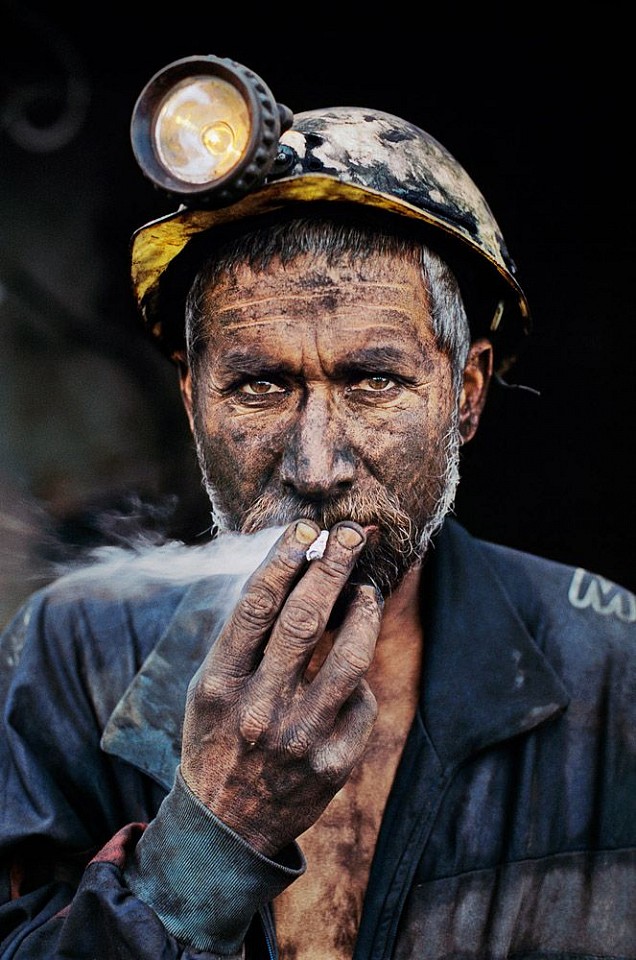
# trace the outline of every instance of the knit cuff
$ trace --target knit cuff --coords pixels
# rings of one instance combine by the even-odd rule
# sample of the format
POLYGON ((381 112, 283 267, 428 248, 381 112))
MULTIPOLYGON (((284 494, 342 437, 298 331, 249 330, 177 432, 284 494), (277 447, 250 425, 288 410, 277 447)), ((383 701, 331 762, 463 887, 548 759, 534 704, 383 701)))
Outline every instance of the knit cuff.
POLYGON ((180 941, 196 948, 228 955, 239 952, 251 921, 259 908, 273 899, 294 880, 304 873, 306 865, 302 852, 296 843, 289 844, 276 862, 264 856, 215 816, 192 792, 177 769, 174 786, 161 805, 155 818, 147 827, 124 871, 125 878, 133 893, 152 908, 170 934, 180 941))

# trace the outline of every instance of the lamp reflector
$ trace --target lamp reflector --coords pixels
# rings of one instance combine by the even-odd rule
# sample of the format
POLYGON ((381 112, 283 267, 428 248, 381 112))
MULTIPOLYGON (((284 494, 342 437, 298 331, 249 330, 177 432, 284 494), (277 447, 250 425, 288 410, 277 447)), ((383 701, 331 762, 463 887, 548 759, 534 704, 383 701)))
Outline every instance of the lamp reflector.
POLYGON ((157 112, 153 130, 153 137, 157 158, 169 174, 182 182, 199 185, 213 182, 226 174, 241 161, 250 140, 251 125, 248 107, 239 90, 221 77, 202 75, 184 79, 167 94, 157 112))

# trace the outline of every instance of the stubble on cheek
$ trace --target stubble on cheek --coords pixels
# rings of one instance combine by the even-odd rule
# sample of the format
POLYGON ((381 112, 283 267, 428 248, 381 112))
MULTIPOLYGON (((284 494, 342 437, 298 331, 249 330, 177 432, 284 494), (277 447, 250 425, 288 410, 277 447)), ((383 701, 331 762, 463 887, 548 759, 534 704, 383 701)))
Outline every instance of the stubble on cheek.
POLYGON ((250 430, 245 423, 229 421, 217 412, 198 405, 194 417, 194 438, 197 455, 204 485, 212 505, 215 523, 219 529, 237 531, 241 529, 241 518, 257 498, 274 471, 275 456, 270 443, 263 439, 262 431, 250 430))

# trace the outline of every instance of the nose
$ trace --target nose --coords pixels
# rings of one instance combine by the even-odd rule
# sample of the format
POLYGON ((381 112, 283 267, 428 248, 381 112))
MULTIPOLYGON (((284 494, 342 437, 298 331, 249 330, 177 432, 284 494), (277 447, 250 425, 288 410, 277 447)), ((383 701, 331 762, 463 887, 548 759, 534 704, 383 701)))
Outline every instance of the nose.
POLYGON ((281 478, 284 486, 300 496, 313 499, 322 499, 341 494, 351 487, 355 474, 355 458, 347 440, 342 421, 330 403, 327 396, 312 395, 305 400, 303 407, 299 410, 298 419, 288 438, 281 464, 281 478))

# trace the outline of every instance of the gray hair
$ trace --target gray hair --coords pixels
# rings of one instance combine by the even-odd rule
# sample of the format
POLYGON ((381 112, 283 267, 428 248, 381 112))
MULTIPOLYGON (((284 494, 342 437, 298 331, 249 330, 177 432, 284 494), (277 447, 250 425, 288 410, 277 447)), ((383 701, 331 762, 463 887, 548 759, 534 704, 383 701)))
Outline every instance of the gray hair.
POLYGON ((439 347, 451 360, 453 383, 458 395, 461 387, 470 344, 470 329, 458 282, 453 272, 443 259, 420 240, 407 234, 366 224, 353 218, 311 217, 277 220, 242 233, 210 248, 195 276, 188 293, 185 306, 185 326, 188 364, 194 371, 205 343, 206 296, 222 276, 246 264, 257 270, 266 270, 275 258, 286 264, 302 254, 323 255, 330 264, 342 258, 364 260, 378 253, 401 254, 418 257, 431 308, 433 330, 439 347))

